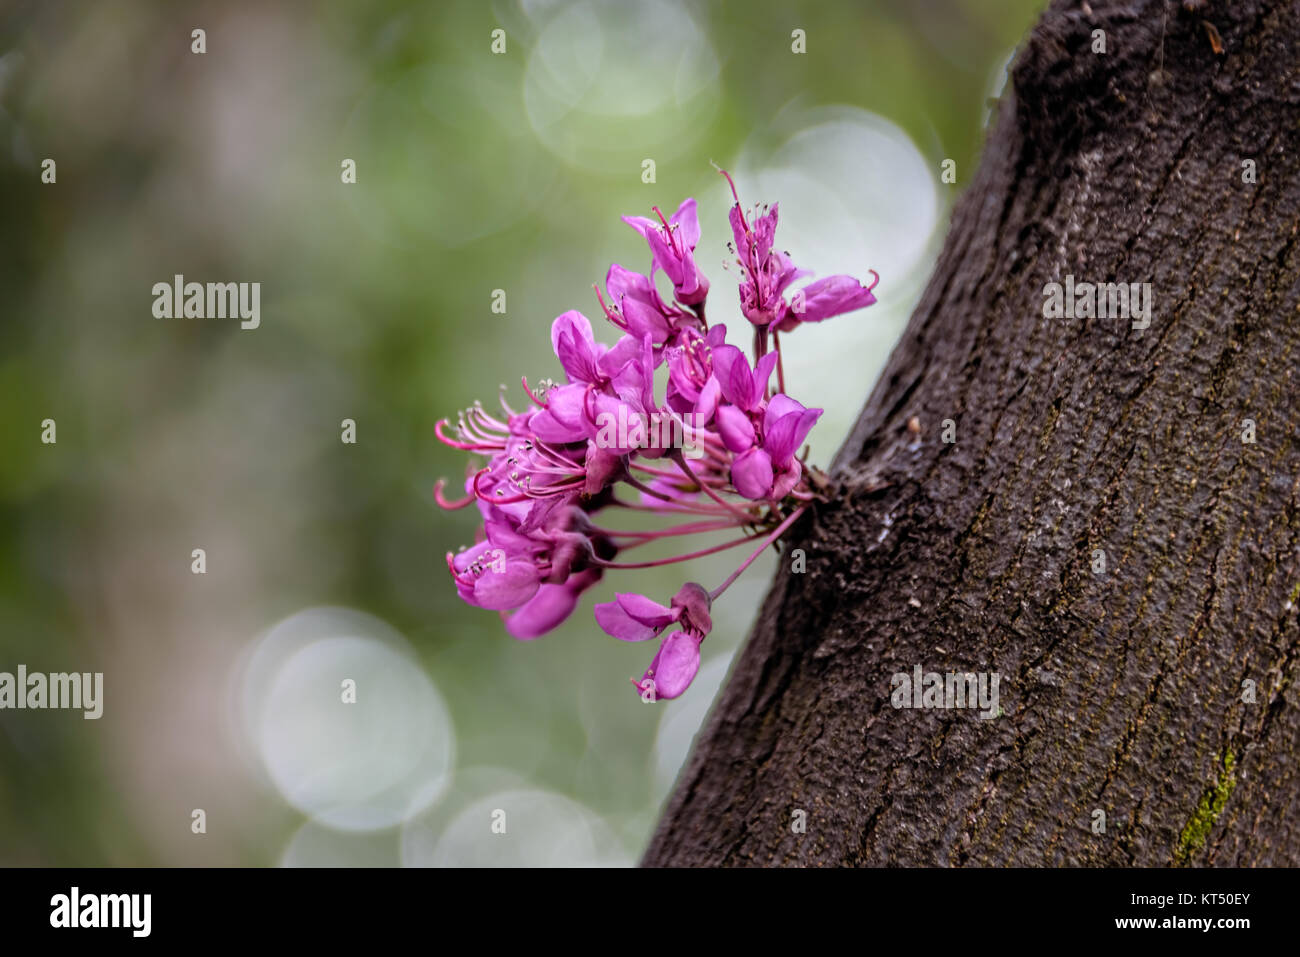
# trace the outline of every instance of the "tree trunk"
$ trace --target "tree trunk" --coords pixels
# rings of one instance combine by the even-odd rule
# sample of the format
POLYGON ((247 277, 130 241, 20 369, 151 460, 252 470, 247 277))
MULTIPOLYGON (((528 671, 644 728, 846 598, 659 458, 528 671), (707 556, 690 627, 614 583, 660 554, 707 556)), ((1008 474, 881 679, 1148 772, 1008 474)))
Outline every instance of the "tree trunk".
POLYGON ((957 208, 933 277, 833 470, 840 491, 797 529, 757 623, 679 781, 645 857, 646 865, 1300 865, 1300 450, 1297 445, 1300 330, 1300 4, 1293 2, 1054 2, 1022 47, 979 170, 957 208), (997 673, 1001 714, 985 721, 976 710, 895 707, 893 675, 923 672, 997 673), (1151 325, 1114 318, 1045 318, 1046 285, 1089 282, 1151 283, 1151 325))

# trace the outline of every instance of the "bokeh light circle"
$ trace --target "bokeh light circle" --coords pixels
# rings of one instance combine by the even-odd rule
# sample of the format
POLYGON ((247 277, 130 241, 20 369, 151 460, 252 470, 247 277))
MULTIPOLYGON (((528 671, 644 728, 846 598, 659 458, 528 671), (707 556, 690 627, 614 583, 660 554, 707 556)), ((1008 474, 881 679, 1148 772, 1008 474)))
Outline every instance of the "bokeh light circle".
POLYGON ((538 141, 573 167, 594 172, 624 172, 639 176, 644 158, 660 163, 684 153, 706 129, 717 107, 719 64, 706 32, 684 4, 671 0, 641 0, 635 4, 615 0, 578 0, 574 2, 534 5, 532 15, 540 28, 523 76, 523 99, 527 118, 538 141))
POLYGON ((632 861, 608 827, 593 810, 565 796, 545 790, 523 788, 495 792, 468 805, 447 824, 435 843, 404 843, 403 862, 408 866, 459 867, 599 867, 631 865, 632 861))
POLYGON ((373 830, 397 825, 434 802, 445 786, 454 760, 455 741, 450 716, 442 697, 400 634, 374 617, 342 608, 315 608, 294 614, 269 630, 245 662, 241 683, 243 727, 273 785, 285 800, 323 825, 346 830, 373 830))

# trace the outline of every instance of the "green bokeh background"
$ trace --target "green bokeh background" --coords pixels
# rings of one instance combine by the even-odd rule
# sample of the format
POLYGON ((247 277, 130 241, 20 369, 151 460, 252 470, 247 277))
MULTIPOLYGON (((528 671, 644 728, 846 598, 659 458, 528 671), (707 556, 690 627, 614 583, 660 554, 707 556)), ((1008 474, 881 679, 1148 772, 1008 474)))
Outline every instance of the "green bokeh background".
MULTIPOLYGON (((926 278, 954 196, 969 177, 1007 60, 1037 12, 1032 0, 907 0, 779 3, 379 2, 7 4, 0 29, 0 671, 104 671, 105 714, 96 722, 72 712, 0 711, 0 865, 89 865, 493 862, 462 834, 433 854, 457 814, 519 788, 563 796, 600 830, 602 861, 631 864, 644 846, 689 741, 754 615, 772 566, 760 563, 720 602, 700 681, 681 701, 645 706, 627 684, 654 652, 604 637, 588 610, 619 588, 666 599, 686 576, 715 585, 735 563, 726 558, 607 579, 561 630, 529 644, 509 639, 494 614, 463 607, 446 576, 443 554, 474 539, 475 514, 440 512, 431 499, 434 480, 464 474, 465 457, 435 442, 434 423, 479 398, 492 405, 499 384, 559 374, 547 338, 550 319, 570 307, 598 316, 591 288, 613 260, 645 272, 649 254, 618 217, 698 196, 705 233, 698 256, 713 282, 710 318, 736 320, 734 281, 723 269, 727 193, 710 162, 736 170, 746 203, 782 201, 783 247, 817 272, 865 271, 907 237, 915 251, 903 276, 881 270, 880 306, 792 338, 791 392, 829 409, 813 438, 814 460, 827 464, 850 426, 926 278), (408 825, 363 833, 330 831, 285 800, 239 725, 240 658, 280 619, 322 605, 371 614, 400 633, 448 710, 456 757, 447 790, 408 825), (831 117, 885 129, 915 155, 913 164, 832 138, 806 187, 863 229, 867 263, 806 260, 819 237, 830 253, 845 246, 791 195, 767 195, 764 176, 791 138, 831 117), (179 272, 196 281, 260 281, 261 328, 245 331, 231 320, 155 320, 150 288, 179 272), (192 548, 206 549, 207 574, 190 574, 192 548), (942 160, 956 160, 957 185, 938 181, 942 160), (339 442, 343 418, 357 421, 357 444, 339 442), (57 445, 40 442, 43 419, 57 420, 57 445), (357 184, 340 183, 342 159, 356 160, 357 184), (507 314, 491 313, 492 290, 507 291, 507 314), (191 833, 192 809, 206 810, 207 833, 191 833), (57 161, 57 182, 41 183, 41 160, 57 161), (207 53, 191 53, 193 28, 206 30, 207 53), (792 30, 806 30, 807 53, 791 53, 792 30), (489 50, 496 28, 506 31, 506 53, 489 50), (655 159, 656 182, 642 183, 643 159, 655 159)), ((576 862, 524 829, 519 860, 576 862)))

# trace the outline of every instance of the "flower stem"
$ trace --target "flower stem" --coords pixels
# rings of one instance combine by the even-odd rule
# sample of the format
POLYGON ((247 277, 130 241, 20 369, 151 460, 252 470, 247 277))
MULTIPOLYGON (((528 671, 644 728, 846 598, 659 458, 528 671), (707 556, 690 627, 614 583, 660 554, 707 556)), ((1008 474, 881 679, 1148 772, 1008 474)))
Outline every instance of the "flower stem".
POLYGON ((779 341, 779 333, 774 329, 772 334, 774 349, 777 355, 777 365, 778 383, 779 391, 784 394, 786 392, 785 385, 783 367, 783 361, 779 341))
POLYGON ((659 514, 666 512, 680 512, 684 514, 695 514, 711 516, 730 516, 730 512, 713 506, 700 503, 695 504, 679 502, 666 505, 649 505, 627 502, 614 498, 610 503, 613 507, 619 507, 634 511, 652 512, 659 514))
POLYGON ((647 562, 635 563, 614 563, 597 560, 593 564, 606 569, 637 569, 655 567, 678 563, 711 554, 751 542, 761 536, 762 532, 737 539, 715 546, 671 558, 647 562))
POLYGON ((680 535, 699 534, 741 527, 736 521, 725 520, 693 522, 649 531, 616 530, 593 526, 593 531, 613 537, 628 537, 650 541, 680 535))
POLYGON ((701 488, 706 494, 720 505, 747 522, 752 520, 752 516, 743 510, 721 498, 712 488, 697 477, 686 461, 680 450, 676 450, 673 459, 687 476, 701 488))
POLYGON ((728 577, 720 586, 709 593, 711 602, 716 600, 756 559, 768 546, 778 539, 781 534, 796 520, 805 512, 807 506, 802 506, 797 509, 770 533, 762 545, 741 564, 739 568, 728 577))

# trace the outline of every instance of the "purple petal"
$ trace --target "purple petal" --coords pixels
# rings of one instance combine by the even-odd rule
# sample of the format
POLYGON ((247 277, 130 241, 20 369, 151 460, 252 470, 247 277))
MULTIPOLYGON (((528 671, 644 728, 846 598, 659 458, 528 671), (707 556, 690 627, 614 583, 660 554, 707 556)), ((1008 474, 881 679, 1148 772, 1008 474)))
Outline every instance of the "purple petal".
POLYGON ((579 592, 566 584, 542 584, 536 594, 511 615, 506 618, 506 630, 518 640, 531 640, 552 630, 564 621, 574 610, 580 598, 579 592))
POLYGON ((606 280, 606 287, 610 296, 616 303, 624 297, 629 296, 638 299, 649 299, 653 285, 647 276, 629 270, 617 263, 613 263, 608 270, 606 280))
POLYGON ((660 627, 676 619, 672 609, 659 604, 648 598, 638 593, 621 593, 616 596, 619 604, 628 615, 639 622, 654 627, 660 627))
POLYGON ((798 483, 802 474, 802 467, 798 460, 792 458, 787 468, 777 474, 773 484, 772 498, 778 500, 783 498, 790 493, 798 483))
POLYGON ((683 262, 673 247, 670 239, 662 228, 646 232, 646 238, 651 250, 654 262, 667 276, 674 286, 680 285, 683 278, 683 262))
POLYGON ((678 227, 678 241, 688 250, 693 250, 698 244, 700 236, 696 199, 688 198, 683 201, 670 219, 670 225, 678 227))
POLYGON ((599 377, 599 368, 597 364, 600 354, 600 349, 592 343, 584 342, 567 331, 561 335, 556 354, 571 383, 588 383, 596 381, 599 377))
POLYGON ((698 390, 695 390, 693 383, 688 383, 670 375, 665 396, 665 404, 667 408, 681 415, 690 414, 694 409, 698 400, 698 390))
POLYGON ((806 407, 785 393, 776 393, 768 403, 764 418, 764 431, 770 430, 777 420, 792 412, 804 412, 806 407))
MULTIPOLYGON (((525 533, 541 532, 544 536, 569 511, 576 497, 576 492, 563 496, 551 496, 526 503, 504 506, 508 510, 523 510, 524 517, 516 520, 520 521, 519 530, 525 533)), ((512 519, 516 513, 512 511, 512 519)))
POLYGON ((471 564, 481 559, 487 560, 486 553, 495 547, 488 541, 484 540, 451 556, 450 562, 452 570, 456 573, 465 573, 471 564))
POLYGON ((484 523, 484 529, 488 542, 492 548, 505 550, 512 558, 529 558, 544 545, 527 536, 518 532, 509 521, 491 520, 484 523))
POLYGON ((737 457, 733 464, 731 472, 732 483, 741 495, 752 500, 763 499, 767 497, 772 485, 773 479, 772 461, 768 453, 760 448, 753 448, 737 457))
POLYGON ((772 250, 778 219, 778 203, 773 203, 768 212, 753 223, 754 243, 755 254, 760 264, 772 250))
POLYGON ((753 389, 753 378, 747 358, 739 348, 731 345, 723 345, 712 350, 712 356, 714 375, 719 383, 723 397, 729 402, 742 408, 747 409, 751 407, 751 396, 753 389))
POLYGON ((595 604, 593 611, 596 621, 607 634, 625 641, 642 641, 654 637, 658 628, 669 623, 673 618, 672 611, 638 594, 617 594, 615 601, 595 604))
POLYGON ((555 318, 551 328, 551 338, 553 350, 559 357, 561 353, 561 340, 567 335, 571 340, 570 350, 580 350, 585 346, 587 350, 594 351, 594 339, 590 322, 582 313, 576 310, 570 310, 555 318))
POLYGON ((612 379, 612 386, 617 396, 634 410, 649 412, 655 408, 654 397, 654 374, 656 368, 652 338, 647 334, 640 343, 640 352, 638 356, 624 365, 612 379))
POLYGON ((516 561, 507 561, 503 570, 498 571, 490 567, 475 581, 473 586, 474 602, 478 607, 490 610, 505 610, 520 607, 538 591, 540 579, 537 569, 530 562, 516 561))
POLYGON ((646 673, 654 682, 655 697, 661 699, 672 699, 681 695, 689 686, 698 672, 700 661, 699 642, 690 635, 679 631, 671 634, 665 638, 652 665, 653 674, 646 673))
POLYGON ((650 278, 626 269, 614 262, 607 273, 606 285, 611 301, 621 312, 628 325, 627 331, 639 342, 648 333, 656 344, 661 344, 668 336, 670 328, 666 313, 667 309, 650 278))
POLYGON ((719 433, 726 447, 734 453, 742 453, 748 450, 754 445, 755 433, 746 413, 732 405, 722 405, 715 411, 719 433))
POLYGON ((636 361, 640 357, 642 350, 640 337, 625 335, 600 358, 599 365, 605 376, 612 379, 629 362, 636 361))
MULTIPOLYGON (((571 429, 580 429, 584 421, 584 409, 588 389, 586 383, 573 383, 549 391, 545 397, 546 409, 556 421, 571 429)), ((535 430, 535 415, 534 421, 530 423, 530 429, 535 430)))
POLYGON ((587 435, 587 426, 584 413, 584 404, 587 393, 587 385, 579 382, 551 390, 546 397, 546 408, 537 411, 529 421, 529 430, 535 437, 547 442, 564 443, 583 440, 587 435))
POLYGON ((774 351, 767 353, 757 361, 752 381, 750 402, 746 408, 755 410, 764 398, 769 380, 779 358, 779 354, 774 351))
POLYGON ((622 216, 622 221, 630 226, 638 232, 644 238, 649 231, 659 227, 660 225, 657 221, 641 216, 622 216))
POLYGON ((684 260, 683 276, 682 281, 675 285, 675 293, 678 300, 685 305, 696 305, 705 301, 709 288, 709 282, 694 263, 693 254, 688 252, 684 260))
POLYGON ((628 333, 639 339, 649 336, 656 345, 661 344, 666 341, 672 331, 662 311, 652 304, 626 295, 619 303, 623 316, 627 323, 628 333))
POLYGON ((835 275, 815 281, 797 293, 791 311, 800 321, 815 322, 872 305, 876 302, 874 295, 856 279, 847 275, 835 275))
POLYGON ((667 363, 669 374, 668 396, 670 400, 669 404, 677 411, 690 411, 694 408, 700 397, 700 388, 693 378, 691 368, 680 352, 670 355, 667 363), (672 401, 673 396, 679 397, 679 402, 672 401))
POLYGON ((793 460, 793 456, 821 415, 823 410, 817 409, 804 409, 800 410, 792 411, 778 417, 771 425, 766 427, 766 433, 763 446, 772 456, 772 461, 783 468, 793 460))
POLYGON ((776 279, 771 291, 773 295, 779 295, 795 280, 813 274, 810 270, 797 268, 792 261, 780 251, 772 253, 771 259, 777 264, 774 272, 776 279))
POLYGON ((717 409, 721 393, 721 388, 716 378, 710 377, 702 389, 693 409, 698 417, 697 423, 701 426, 706 425, 717 409))
POLYGON ((586 438, 586 431, 582 428, 569 426, 561 422, 548 410, 540 410, 533 420, 533 433, 536 438, 546 442, 561 444, 579 441, 586 438))
POLYGON ((729 210, 728 217, 732 228, 736 251, 743 261, 747 258, 749 245, 747 232, 743 224, 743 215, 738 201, 729 210))

